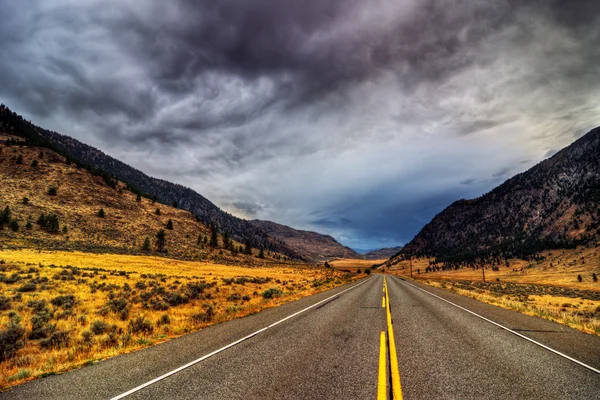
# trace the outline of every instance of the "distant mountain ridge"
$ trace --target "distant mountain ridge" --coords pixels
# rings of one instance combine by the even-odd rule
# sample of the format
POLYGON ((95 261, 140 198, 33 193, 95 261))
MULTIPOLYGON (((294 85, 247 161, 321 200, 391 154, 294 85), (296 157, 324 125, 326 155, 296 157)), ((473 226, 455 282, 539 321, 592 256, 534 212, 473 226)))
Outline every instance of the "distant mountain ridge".
POLYGON ((545 249, 570 247, 596 240, 600 237, 600 128, 595 128, 566 148, 528 170, 513 177, 483 196, 472 200, 458 200, 433 218, 400 253, 397 257, 418 256, 428 256, 459 262, 467 262, 477 259, 493 258, 524 257, 545 249))
POLYGON ((279 240, 286 245, 298 250, 302 254, 310 260, 315 262, 329 260, 335 258, 361 258, 361 256, 352 249, 339 243, 331 236, 309 231, 297 230, 288 226, 283 225, 269 221, 255 220, 250 221, 271 236, 279 240))
POLYGON ((402 246, 396 246, 398 247, 384 248, 378 249, 366 252, 360 255, 363 258, 369 260, 375 260, 388 259, 393 256, 397 254, 402 248, 402 246))

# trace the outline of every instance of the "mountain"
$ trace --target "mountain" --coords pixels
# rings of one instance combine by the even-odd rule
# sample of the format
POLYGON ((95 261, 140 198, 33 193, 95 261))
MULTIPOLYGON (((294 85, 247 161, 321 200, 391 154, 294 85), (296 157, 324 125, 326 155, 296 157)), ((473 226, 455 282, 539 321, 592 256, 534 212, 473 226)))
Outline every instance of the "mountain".
POLYGON ((190 212, 142 198, 128 190, 122 182, 111 186, 107 185, 103 178, 77 166, 58 154, 44 147, 27 146, 21 137, 0 133, 0 248, 29 248, 63 250, 78 250, 96 253, 104 253, 167 255, 172 257, 215 262, 233 265, 262 265, 274 261, 279 264, 286 258, 277 253, 267 251, 260 259, 258 249, 254 249, 252 257, 245 255, 243 243, 232 241, 226 247, 222 235, 217 235, 217 246, 211 246, 211 228, 200 221, 190 212), (164 244, 159 247, 157 235, 162 229, 164 233, 164 244))
POLYGON ((600 236, 600 128, 596 128, 550 158, 541 162, 529 170, 515 176, 481 197, 471 200, 459 200, 434 217, 399 254, 400 259, 409 255, 422 256, 431 256, 451 262, 471 262, 477 259, 526 257, 544 249, 567 248, 597 240, 600 236))
POLYGON ((331 236, 309 231, 297 230, 288 226, 283 225, 268 221, 256 220, 250 221, 270 236, 279 240, 289 247, 296 249, 308 259, 312 261, 323 261, 335 258, 361 258, 361 256, 349 247, 344 246, 339 243, 331 236))
POLYGON ((369 260, 375 260, 388 259, 396 254, 402 249, 402 245, 397 247, 387 248, 383 248, 370 251, 361 254, 362 258, 369 260))
POLYGON ((95 175, 101 176, 108 186, 113 186, 119 181, 126 184, 126 188, 133 192, 166 205, 175 205, 179 208, 190 212, 207 225, 214 224, 218 226, 220 230, 228 233, 232 238, 241 242, 249 238, 254 248, 263 247, 268 250, 278 252, 297 259, 303 259, 302 254, 268 235, 255 224, 226 213, 204 197, 187 187, 148 176, 142 172, 92 147, 67 136, 41 128, 24 119, 4 105, 0 105, 0 131, 24 138, 27 145, 47 148, 57 153, 78 166, 87 169, 95 175))

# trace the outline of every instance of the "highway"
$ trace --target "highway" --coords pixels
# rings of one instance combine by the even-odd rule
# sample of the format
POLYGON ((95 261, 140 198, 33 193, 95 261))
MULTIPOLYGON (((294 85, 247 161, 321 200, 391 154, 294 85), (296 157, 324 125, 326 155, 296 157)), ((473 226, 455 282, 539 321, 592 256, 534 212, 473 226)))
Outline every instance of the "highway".
POLYGON ((133 353, 112 358, 78 370, 37 380, 0 394, 1 399, 371 399, 600 399, 600 337, 585 334, 552 322, 491 306, 472 299, 390 276, 375 275, 355 283, 334 289, 247 317, 221 324, 133 353))

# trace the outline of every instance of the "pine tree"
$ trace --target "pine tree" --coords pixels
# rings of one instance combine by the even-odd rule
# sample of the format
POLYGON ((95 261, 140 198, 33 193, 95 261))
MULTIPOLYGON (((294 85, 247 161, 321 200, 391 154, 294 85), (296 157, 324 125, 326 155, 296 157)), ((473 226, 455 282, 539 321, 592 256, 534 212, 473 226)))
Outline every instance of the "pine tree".
POLYGON ((145 252, 149 252, 150 250, 150 241, 148 237, 146 237, 142 246, 141 250, 145 252))
POLYGON ((229 249, 230 243, 229 236, 227 232, 224 232, 222 236, 223 246, 223 248, 228 249, 229 249))
POLYGON ((200 232, 197 238, 197 245, 201 245, 202 243, 203 236, 200 232))
POLYGON ((20 164, 19 165, 23 164, 23 157, 22 155, 18 155, 18 157, 16 159, 16 164, 20 164))
POLYGON ((166 225, 166 229, 173 230, 173 223, 171 219, 169 219, 166 225))
POLYGON ((159 230, 156 236, 156 243, 157 251, 161 252, 165 251, 166 243, 166 235, 165 231, 161 229, 162 230, 159 230))
POLYGON ((2 229, 5 224, 9 224, 11 219, 11 212, 9 206, 6 206, 6 207, 3 212, 0 213, 0 229, 2 229))
POLYGON ((252 253, 252 247, 251 243, 249 239, 246 239, 245 242, 245 246, 244 253, 248 255, 251 255, 252 253))
POLYGON ((98 217, 101 218, 105 218, 105 213, 103 209, 104 208, 100 208, 100 209, 97 214, 98 217))
POLYGON ((263 248, 261 247, 259 251, 259 255, 257 256, 261 259, 264 259, 265 257, 263 248))
POLYGON ((136 202, 141 202, 142 200, 141 196, 139 193, 136 198, 136 202))
POLYGON ((17 232, 19 229, 19 225, 17 220, 12 220, 10 224, 10 227, 12 231, 17 232))
POLYGON ((35 158, 32 162, 31 166, 34 168, 37 168, 39 164, 37 159, 36 161, 35 158))
POLYGON ((57 194, 57 188, 55 187, 50 187, 48 190, 47 194, 51 196, 56 196, 57 194))
POLYGON ((159 208, 156 208, 155 214, 157 215, 161 215, 161 212, 159 208))
POLYGON ((43 213, 41 213, 41 214, 37 221, 38 225, 39 225, 43 228, 45 228, 46 218, 45 214, 43 213))
POLYGON ((210 246, 214 248, 218 247, 218 230, 216 226, 216 225, 213 224, 210 226, 211 232, 210 246))

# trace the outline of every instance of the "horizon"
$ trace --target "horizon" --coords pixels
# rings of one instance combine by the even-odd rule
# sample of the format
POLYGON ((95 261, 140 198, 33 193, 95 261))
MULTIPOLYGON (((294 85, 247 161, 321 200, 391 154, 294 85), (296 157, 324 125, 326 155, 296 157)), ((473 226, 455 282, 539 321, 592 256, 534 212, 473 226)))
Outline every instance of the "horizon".
POLYGON ((227 2, 211 7, 193 1, 136 6, 126 2, 73 4, 66 1, 50 5, 38 3, 25 10, 15 4, 5 5, 6 21, 0 28, 0 101, 35 124, 78 139, 154 177, 188 186, 227 212, 248 219, 261 219, 326 234, 353 249, 375 249, 405 245, 439 212, 456 200, 475 198, 556 153, 595 127, 600 113, 596 100, 600 92, 600 49, 596 44, 600 34, 600 5, 554 1, 536 4, 483 1, 475 3, 453 1, 453 7, 410 0, 394 3, 382 1, 375 5, 340 1, 279 4, 269 0, 243 5, 227 2))

